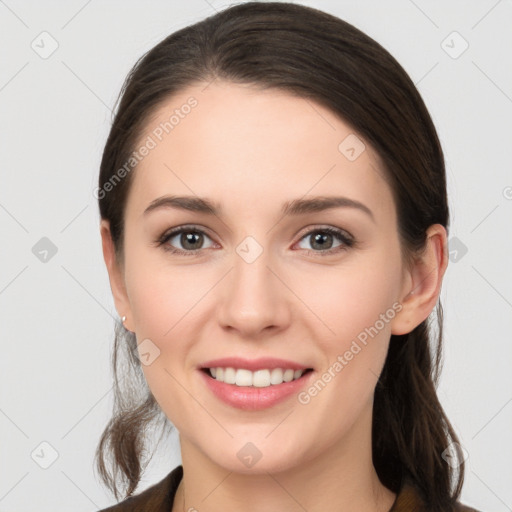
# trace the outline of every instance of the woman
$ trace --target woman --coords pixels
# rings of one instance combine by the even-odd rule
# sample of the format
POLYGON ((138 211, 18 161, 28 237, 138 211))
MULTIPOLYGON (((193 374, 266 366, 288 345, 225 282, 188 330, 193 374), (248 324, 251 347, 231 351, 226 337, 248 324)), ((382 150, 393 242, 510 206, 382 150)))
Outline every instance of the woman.
POLYGON ((447 263, 448 210, 443 154, 433 123, 415 86, 394 58, 376 42, 343 20, 311 8, 291 4, 253 2, 234 6, 171 35, 142 57, 128 76, 102 158, 98 191, 103 249, 115 303, 123 322, 116 335, 113 360, 117 397, 114 416, 104 432, 96 456, 103 481, 124 502, 107 510, 277 510, 440 511, 471 510, 458 502, 464 476, 464 454, 434 390, 441 356, 442 312, 438 298, 447 263), (155 419, 179 430, 182 463, 159 483, 134 497, 146 457, 146 431, 155 419), (437 305, 438 338, 433 360, 429 350, 431 313, 437 305), (121 352, 127 355, 128 367, 122 367, 121 352))

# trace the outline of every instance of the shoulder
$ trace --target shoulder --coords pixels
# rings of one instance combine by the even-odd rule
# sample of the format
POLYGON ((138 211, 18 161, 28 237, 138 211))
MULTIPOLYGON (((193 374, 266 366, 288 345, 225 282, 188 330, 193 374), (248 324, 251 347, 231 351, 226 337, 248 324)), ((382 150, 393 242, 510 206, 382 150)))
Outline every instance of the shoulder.
MULTIPOLYGON (((410 479, 405 479, 402 486, 392 507, 389 512, 428 512, 430 509, 423 498, 419 489, 410 479)), ((454 512, 482 512, 456 501, 451 509, 454 512)))
POLYGON ((456 512, 480 512, 475 509, 465 505, 458 502, 457 502, 455 506, 455 508, 456 512))
POLYGON ((183 467, 180 465, 173 470, 163 479, 159 482, 148 488, 138 495, 132 496, 117 504, 102 510, 98 512, 165 512, 171 510, 176 492, 183 475, 183 467))

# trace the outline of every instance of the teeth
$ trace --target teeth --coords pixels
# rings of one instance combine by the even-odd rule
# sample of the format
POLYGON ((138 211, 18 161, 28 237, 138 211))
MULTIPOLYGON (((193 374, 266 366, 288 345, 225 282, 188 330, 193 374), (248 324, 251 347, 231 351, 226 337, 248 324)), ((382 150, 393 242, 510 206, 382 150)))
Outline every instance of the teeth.
POLYGON ((236 382, 236 371, 232 368, 226 368, 224 371, 224 375, 222 380, 226 383, 231 384, 235 384, 236 382))
POLYGON ((304 372, 304 370, 283 369, 277 368, 271 370, 267 369, 258 370, 254 372, 246 369, 235 369, 231 367, 224 368, 218 367, 216 368, 209 368, 210 375, 217 380, 225 383, 240 386, 267 387, 271 385, 276 385, 291 381, 300 378, 304 372))

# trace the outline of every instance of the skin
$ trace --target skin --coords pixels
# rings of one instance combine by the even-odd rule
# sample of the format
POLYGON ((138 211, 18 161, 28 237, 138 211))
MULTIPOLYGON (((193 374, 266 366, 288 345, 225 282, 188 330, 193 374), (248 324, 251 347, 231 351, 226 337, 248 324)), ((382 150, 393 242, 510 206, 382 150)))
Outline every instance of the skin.
MULTIPOLYGON (((172 510, 224 511, 237 510, 337 511, 341 510, 388 511, 397 496, 381 484, 372 463, 371 446, 372 407, 374 390, 386 357, 390 335, 408 333, 428 316, 436 304, 447 263, 446 231, 440 224, 429 227, 426 249, 411 266, 402 261, 395 205, 378 157, 369 144, 355 161, 349 161, 337 147, 353 130, 331 111, 316 103, 279 91, 217 81, 193 85, 168 100, 150 121, 141 140, 193 95, 199 103, 138 165, 127 201, 125 217, 125 249, 120 262, 115 258, 108 222, 101 221, 103 250, 117 311, 127 317, 124 326, 135 333, 139 343, 148 338, 160 351, 160 356, 143 368, 148 385, 165 414, 179 431, 184 474, 172 510), (338 359, 365 328, 371 326, 396 302, 402 308, 308 404, 299 403, 296 396, 263 411, 242 411, 219 401, 205 385, 196 367, 209 359, 234 355, 250 358, 272 356, 292 360, 314 369, 313 383, 338 359), (282 218, 281 205, 296 198, 339 195, 361 202, 371 210, 374 218, 355 208, 338 208, 282 218), (170 228, 192 224, 207 234, 192 246, 202 248, 196 255, 175 255, 154 242, 170 228), (166 207, 143 214, 153 200, 167 194, 206 197, 222 206, 222 215, 214 216, 166 207), (347 231, 358 243, 323 257, 311 231, 331 226, 347 231), (255 238, 264 252, 250 264, 235 251, 247 235, 255 238), (236 453, 250 441, 261 453, 261 459, 249 469, 240 462, 236 453)), ((335 249, 344 243, 327 234, 327 247, 335 249)), ((177 235, 166 243, 187 251, 177 235)))

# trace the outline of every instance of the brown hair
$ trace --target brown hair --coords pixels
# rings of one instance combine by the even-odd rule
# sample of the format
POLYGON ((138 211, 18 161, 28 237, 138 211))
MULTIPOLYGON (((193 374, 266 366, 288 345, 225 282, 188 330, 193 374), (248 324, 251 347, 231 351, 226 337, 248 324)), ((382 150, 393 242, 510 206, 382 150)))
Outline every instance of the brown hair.
MULTIPOLYGON (((123 223, 126 200, 133 173, 128 173, 105 193, 107 184, 128 160, 152 115, 169 97, 190 85, 215 79, 282 90, 318 102, 338 115, 377 151, 393 193, 398 215, 398 227, 402 250, 408 261, 425 245, 427 228, 436 222, 448 229, 449 218, 443 152, 433 123, 422 98, 404 69, 381 45, 347 22, 319 10, 294 4, 249 2, 228 8, 206 19, 171 34, 139 59, 125 81, 101 162, 98 195, 101 218, 108 219, 119 262, 123 260, 123 223)), ((374 465, 381 482, 394 492, 398 492, 405 477, 412 480, 431 509, 445 512, 451 510, 462 489, 464 466, 457 437, 437 397, 436 390, 441 363, 442 309, 438 300, 436 344, 431 348, 429 318, 407 335, 392 335, 385 365, 376 386, 374 399, 372 443, 374 465), (453 441, 453 455, 460 463, 456 472, 443 458, 443 453, 453 441)), ((103 432, 96 455, 97 467, 104 482, 118 496, 121 482, 126 497, 137 488, 146 458, 147 428, 157 418, 170 427, 146 385, 137 356, 135 335, 117 325, 113 356, 115 395, 114 416, 103 432), (122 349, 128 356, 123 364, 120 356, 122 349)))

